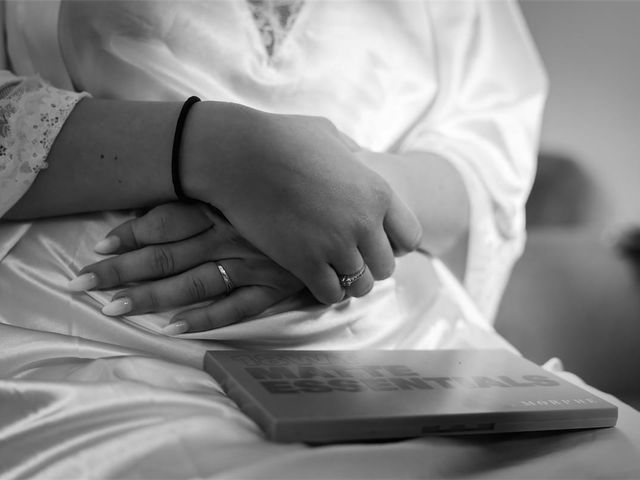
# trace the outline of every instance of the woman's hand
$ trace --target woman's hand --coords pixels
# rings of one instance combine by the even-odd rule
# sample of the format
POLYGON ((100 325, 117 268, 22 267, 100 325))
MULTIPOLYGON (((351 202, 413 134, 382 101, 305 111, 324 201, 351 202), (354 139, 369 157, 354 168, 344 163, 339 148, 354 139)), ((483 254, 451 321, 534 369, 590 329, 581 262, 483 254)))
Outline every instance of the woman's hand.
POLYGON ((187 120, 183 139, 182 172, 185 192, 220 209, 242 236, 276 262, 301 280, 322 303, 333 303, 343 298, 345 292, 339 281, 339 275, 351 275, 365 267, 364 275, 349 288, 352 296, 363 296, 372 288, 374 279, 384 279, 391 275, 395 266, 394 253, 416 249, 421 236, 421 228, 415 216, 399 198, 384 179, 357 159, 335 127, 330 122, 316 117, 269 114, 233 104, 203 102, 194 106, 187 120))
MULTIPOLYGON (((221 210, 241 235, 268 257, 300 279, 321 302, 330 303, 338 301, 346 294, 340 283, 340 275, 352 275, 365 267, 363 274, 349 289, 352 296, 364 295, 372 288, 373 280, 388 277, 394 269, 393 247, 397 252, 414 250, 421 235, 421 228, 415 217, 381 176, 357 160, 342 136, 330 122, 316 117, 270 114, 235 104, 211 101, 195 104, 187 117, 182 136, 180 162, 184 191, 191 197, 212 205, 221 210)), ((172 145, 180 104, 175 102, 136 102, 87 98, 77 105, 56 138, 48 157, 49 167, 41 172, 32 186, 4 218, 25 219, 93 211, 141 208, 163 204, 175 198, 172 182, 172 145)))
POLYGON ((132 315, 165 310, 212 300, 210 304, 197 306, 177 313, 164 331, 169 335, 220 327, 260 313, 280 301, 302 290, 304 286, 297 278, 266 257, 241 237, 227 221, 204 204, 170 203, 157 207, 140 217, 129 221, 112 230, 95 248, 100 253, 116 253, 117 255, 84 268, 68 287, 73 290, 108 289, 124 286, 133 282, 140 282, 117 293, 102 312, 108 315, 132 315))

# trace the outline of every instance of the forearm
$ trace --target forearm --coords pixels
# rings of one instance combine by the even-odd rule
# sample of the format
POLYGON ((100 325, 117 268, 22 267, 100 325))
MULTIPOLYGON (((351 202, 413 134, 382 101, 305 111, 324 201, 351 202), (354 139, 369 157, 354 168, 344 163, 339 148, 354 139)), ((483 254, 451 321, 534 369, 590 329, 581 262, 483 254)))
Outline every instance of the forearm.
MULTIPOLYGON (((57 136, 47 157, 48 168, 41 171, 30 188, 3 218, 10 219, 25 219, 77 213, 153 206, 176 199, 172 179, 172 150, 177 120, 182 102, 142 102, 88 99, 77 104, 57 136)), ((179 159, 182 185, 186 196, 222 207, 229 205, 227 192, 243 185, 242 179, 231 178, 235 167, 252 155, 247 154, 253 132, 260 131, 265 113, 233 103, 207 101, 197 103, 190 109, 183 127, 179 159)))
POLYGON ((47 158, 49 167, 41 171, 31 187, 6 215, 6 219, 23 219, 111 209, 133 208, 157 204, 174 199, 171 178, 171 149, 176 120, 181 104, 173 102, 136 102, 92 99, 88 98, 83 100, 74 108, 54 142, 47 158))
POLYGON ((384 178, 417 216, 423 228, 421 247, 435 255, 445 255, 465 241, 469 226, 470 209, 468 195, 460 174, 446 159, 426 152, 413 152, 398 155, 370 153, 366 154, 365 163, 384 178))

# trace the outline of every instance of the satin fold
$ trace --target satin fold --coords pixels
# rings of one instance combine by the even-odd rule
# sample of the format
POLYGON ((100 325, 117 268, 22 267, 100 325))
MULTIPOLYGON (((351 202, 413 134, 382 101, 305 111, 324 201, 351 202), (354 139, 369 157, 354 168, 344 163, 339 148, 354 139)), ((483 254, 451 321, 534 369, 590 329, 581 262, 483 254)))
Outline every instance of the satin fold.
MULTIPOLYGON (((371 326, 358 327, 356 319, 342 320, 317 308, 309 318, 296 323, 297 314, 276 314, 210 333, 214 340, 169 338, 151 331, 168 320, 163 316, 148 316, 142 329, 135 318, 110 318, 100 314, 100 307, 109 297, 109 293, 70 293, 63 287, 85 262, 98 260, 91 247, 112 227, 130 217, 123 213, 112 213, 34 222, 0 263, 0 477, 4 479, 177 478, 363 478, 570 478, 615 478, 640 476, 640 414, 606 394, 597 393, 620 406, 619 426, 613 429, 471 438, 432 437, 396 442, 350 444, 315 447, 299 444, 280 445, 266 441, 260 429, 224 395, 216 381, 202 370, 202 353, 210 348, 325 346, 325 340, 335 349, 370 345, 395 348, 468 347, 477 348, 507 346, 486 323, 446 295, 425 296, 422 319, 394 326, 398 320, 379 315, 371 326)), ((379 304, 383 305, 396 295, 412 295, 411 266, 432 266, 431 282, 449 281, 429 258, 408 260, 402 274, 381 287, 379 304)), ((568 380, 583 384, 576 378, 561 372, 568 380)), ((453 285, 443 291, 456 293, 453 285)))
MULTIPOLYGON (((78 347, 85 353, 97 353, 98 348, 81 339, 76 344, 61 348, 47 363, 25 369, 14 379, 0 379, 0 474, 3 479, 34 478, 52 479, 129 478, 280 478, 303 479, 440 478, 504 479, 523 478, 637 478, 640 474, 640 413, 604 394, 598 393, 619 406, 619 427, 612 429, 471 437, 433 437, 395 442, 359 443, 313 447, 300 444, 275 444, 266 441, 257 426, 221 393, 213 379, 198 369, 144 356, 122 355, 80 361, 74 356, 78 347)), ((23 346, 27 353, 32 350, 34 343, 28 342, 23 346)), ((2 339, 11 327, 1 326, 2 339)), ((13 348, 7 356, 24 354, 13 348)), ((559 373, 571 381, 580 382, 568 374, 559 373)), ((40 341, 55 334, 40 334, 40 341)))

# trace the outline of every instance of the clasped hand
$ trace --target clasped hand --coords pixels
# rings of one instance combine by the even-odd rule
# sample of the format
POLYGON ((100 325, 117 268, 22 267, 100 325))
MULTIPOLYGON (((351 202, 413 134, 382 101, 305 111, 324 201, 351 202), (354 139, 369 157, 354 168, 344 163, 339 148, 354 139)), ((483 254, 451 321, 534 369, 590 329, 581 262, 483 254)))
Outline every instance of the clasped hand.
POLYGON ((298 279, 261 253, 239 235, 226 219, 203 203, 171 203, 156 207, 140 217, 128 221, 111 231, 95 248, 100 253, 117 255, 88 266, 81 270, 77 289, 108 289, 126 286, 102 310, 107 315, 134 315, 167 310, 183 306, 192 306, 176 314, 164 333, 173 334, 217 328, 260 313, 280 301, 301 291, 304 286, 298 279), (222 267, 233 283, 233 289, 229 292, 218 266, 222 267))
POLYGON ((395 266, 394 253, 411 251, 417 247, 422 231, 417 219, 384 179, 357 159, 350 145, 330 121, 317 117, 271 114, 232 104, 216 104, 214 109, 204 102, 193 107, 185 137, 184 180, 186 194, 214 206, 224 213, 239 234, 271 259, 299 278, 320 302, 330 304, 341 300, 345 295, 338 276, 352 274, 366 268, 366 276, 381 280, 391 275, 395 266))
POLYGON ((166 204, 117 228, 107 236, 118 245, 110 252, 119 255, 85 268, 81 273, 85 280, 90 273, 95 288, 113 288, 131 282, 145 282, 119 293, 103 311, 111 315, 134 314, 163 310, 213 299, 218 301, 178 313, 168 334, 219 327, 260 313, 277 302, 306 288, 322 303, 334 303, 349 296, 363 296, 371 290, 374 281, 390 277, 395 265, 394 255, 413 250, 419 242, 421 229, 417 219, 382 177, 357 160, 353 146, 329 121, 315 117, 269 114, 233 104, 218 104, 213 111, 209 101, 193 107, 185 137, 183 165, 184 190, 203 204, 166 204), (363 274, 345 290, 339 278, 362 270, 363 274), (228 297, 227 275, 237 288, 228 297), (224 216, 217 215, 204 204, 214 205, 224 216))

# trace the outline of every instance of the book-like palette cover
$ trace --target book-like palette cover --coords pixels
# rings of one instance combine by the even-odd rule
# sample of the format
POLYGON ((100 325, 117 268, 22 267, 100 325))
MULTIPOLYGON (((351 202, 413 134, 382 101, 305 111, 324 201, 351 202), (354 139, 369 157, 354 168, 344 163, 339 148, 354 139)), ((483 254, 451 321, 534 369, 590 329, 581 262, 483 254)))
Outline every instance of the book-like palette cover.
POLYGON ((244 412, 254 419, 271 440, 283 442, 298 441, 316 443, 403 438, 434 434, 468 434, 610 427, 616 425, 617 407, 523 358, 505 350, 382 350, 330 351, 266 350, 262 351, 208 351, 205 357, 205 368, 244 412))

